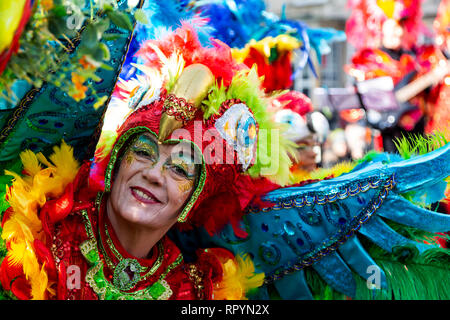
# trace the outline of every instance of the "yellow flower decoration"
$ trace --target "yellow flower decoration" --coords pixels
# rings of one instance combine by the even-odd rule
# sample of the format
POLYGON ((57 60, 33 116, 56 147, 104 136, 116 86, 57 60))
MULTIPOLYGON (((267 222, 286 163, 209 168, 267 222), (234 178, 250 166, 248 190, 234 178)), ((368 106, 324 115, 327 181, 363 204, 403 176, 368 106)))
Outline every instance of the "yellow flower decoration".
POLYGON ((267 37, 261 40, 257 41, 253 39, 242 49, 232 49, 232 56, 241 64, 249 54, 250 48, 254 48, 260 53, 268 60, 271 54, 271 49, 276 47, 279 52, 286 52, 291 51, 297 49, 301 46, 301 42, 297 39, 291 36, 284 34, 274 37, 267 37))

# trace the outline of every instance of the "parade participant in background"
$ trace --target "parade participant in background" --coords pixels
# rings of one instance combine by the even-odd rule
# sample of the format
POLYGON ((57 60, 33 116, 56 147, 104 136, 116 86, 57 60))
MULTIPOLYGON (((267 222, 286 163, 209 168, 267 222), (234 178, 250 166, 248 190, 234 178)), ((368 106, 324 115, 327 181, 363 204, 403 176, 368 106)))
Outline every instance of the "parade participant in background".
MULTIPOLYGON (((428 66, 429 69, 435 69, 439 74, 443 75, 443 79, 436 84, 430 91, 428 96, 427 113, 427 122, 425 128, 425 132, 429 134, 437 131, 443 134, 447 140, 450 140, 450 66, 449 58, 450 56, 450 0, 442 0, 438 8, 437 14, 433 23, 433 27, 436 34, 435 40, 435 44, 426 48, 421 57, 428 66)), ((445 213, 450 214, 450 189, 447 189, 446 198, 439 203, 438 210, 445 213)), ((449 247, 450 241, 441 240, 442 244, 449 247)))
MULTIPOLYGON (((284 90, 292 90, 295 84, 295 80, 304 68, 310 68, 318 78, 318 69, 323 57, 331 51, 330 44, 335 41, 345 39, 345 33, 331 28, 312 28, 300 21, 287 19, 284 8, 279 16, 267 11, 264 1, 258 0, 241 0, 231 1, 220 0, 212 2, 200 2, 193 4, 199 14, 209 19, 208 25, 212 27, 212 34, 233 48, 233 56, 239 61, 250 67, 256 66, 258 75, 262 77, 264 90, 271 98, 275 105, 288 104, 293 111, 297 102, 301 105, 307 103, 310 107, 307 115, 302 111, 299 115, 311 125, 313 120, 320 122, 325 119, 313 107, 308 97, 302 93, 297 92, 285 93, 284 90), (290 104, 288 100, 293 100, 290 104)), ((299 146, 293 170, 304 169, 311 171, 320 164, 320 145, 324 141, 317 141, 318 136, 308 135, 301 141, 295 137, 299 146)))
MULTIPOLYGON (((350 18, 346 21, 346 32, 348 41, 358 49, 351 59, 351 64, 346 66, 346 71, 358 81, 362 81, 385 76, 392 77, 396 91, 408 84, 421 70, 421 66, 416 60, 418 36, 425 30, 421 20, 422 16, 421 0, 410 1, 394 0, 381 1, 369 0, 349 0, 349 6, 352 10, 350 18)), ((395 148, 393 141, 396 137, 400 137, 407 132, 423 134, 424 130, 424 118, 425 102, 423 94, 417 92, 401 100, 400 109, 387 118, 387 122, 379 124, 383 138, 383 147, 385 151, 394 152, 395 148)))
POLYGON ((292 160, 293 162, 291 169, 293 176, 293 184, 300 182, 311 172, 319 167, 321 160, 321 145, 325 140, 329 131, 329 124, 327 119, 320 113, 313 110, 313 106, 311 100, 305 95, 296 91, 289 91, 272 98, 271 105, 275 112, 274 121, 288 125, 288 128, 284 135, 296 144, 296 152, 292 160))
POLYGON ((437 129, 446 135, 447 139, 450 139, 450 134, 448 130, 450 126, 450 70, 449 66, 450 44, 450 1, 446 0, 442 0, 438 8, 437 16, 433 23, 433 26, 436 33, 435 41, 435 45, 428 47, 422 58, 424 64, 427 63, 430 69, 437 66, 444 72, 447 70, 447 72, 437 84, 430 91, 428 102, 427 123, 425 129, 425 133, 431 133, 437 129))

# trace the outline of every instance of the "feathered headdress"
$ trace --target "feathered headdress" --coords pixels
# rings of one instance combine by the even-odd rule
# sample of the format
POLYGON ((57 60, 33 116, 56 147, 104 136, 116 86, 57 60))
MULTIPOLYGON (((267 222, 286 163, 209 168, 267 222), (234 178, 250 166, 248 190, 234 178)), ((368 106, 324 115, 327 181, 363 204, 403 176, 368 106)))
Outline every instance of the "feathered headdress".
POLYGON ((135 79, 120 82, 115 93, 118 101, 127 107, 131 113, 120 127, 116 139, 110 137, 109 143, 100 142, 91 175, 91 185, 109 192, 114 164, 122 148, 132 133, 151 131, 162 144, 168 139, 180 139, 176 130, 182 128, 190 136, 183 139, 191 141, 202 154, 203 160, 200 178, 191 198, 179 216, 179 221, 204 226, 211 234, 230 221, 236 226, 249 202, 258 194, 288 183, 290 162, 289 153, 293 144, 279 133, 280 126, 272 120, 272 116, 267 109, 267 102, 256 71, 236 62, 232 56, 230 47, 218 40, 212 40, 211 46, 206 47, 201 44, 193 26, 183 22, 182 27, 158 40, 151 40, 143 44, 138 53, 145 65, 135 65, 144 73, 135 79), (214 148, 210 136, 214 135, 214 148))
POLYGON ((352 11, 350 16, 346 23, 346 32, 349 42, 353 44, 356 48, 375 48, 381 46, 382 28, 383 23, 388 19, 393 19, 400 23, 406 29, 402 45, 405 49, 409 49, 416 43, 418 35, 424 30, 422 20, 422 11, 421 6, 422 0, 348 0, 348 6, 352 11))

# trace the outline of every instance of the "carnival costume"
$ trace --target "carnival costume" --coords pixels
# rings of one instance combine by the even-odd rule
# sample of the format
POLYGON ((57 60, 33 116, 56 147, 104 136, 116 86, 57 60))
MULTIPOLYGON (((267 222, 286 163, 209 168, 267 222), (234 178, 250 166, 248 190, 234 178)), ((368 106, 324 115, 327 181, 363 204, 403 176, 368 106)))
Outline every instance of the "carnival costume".
POLYGON ((320 181, 305 181, 297 186, 281 187, 289 183, 290 151, 293 145, 279 131, 279 125, 273 122, 256 70, 234 62, 229 46, 215 40, 209 48, 202 46, 193 27, 185 22, 182 27, 160 39, 144 43, 139 52, 145 63, 137 67, 142 73, 135 78, 120 82, 115 91, 117 100, 131 110, 116 132, 102 135, 93 160, 81 159, 81 166, 73 157, 72 150, 64 141, 49 157, 27 150, 19 154, 23 166, 6 171, 6 175, 14 177, 2 207, 7 207, 2 218, 3 259, 0 268, 0 280, 6 297, 28 299, 238 299, 243 297, 301 299, 334 297, 330 287, 347 296, 372 298, 376 295, 398 299, 416 297, 423 293, 437 299, 449 297, 444 279, 448 279, 448 252, 434 245, 416 241, 419 235, 450 230, 450 218, 418 206, 407 200, 429 204, 441 199, 450 170, 450 145, 435 140, 428 142, 426 150, 438 149, 419 157, 409 148, 409 161, 387 154, 373 155, 347 173, 328 175, 320 181), (192 195, 180 213, 177 226, 154 247, 146 259, 139 259, 129 255, 120 244, 105 213, 104 200, 114 182, 114 174, 129 143, 138 133, 150 133, 161 143, 189 142, 200 156, 200 174, 192 195), (372 289, 357 287, 360 280, 369 276, 368 268, 381 264, 379 281, 374 281, 372 289), (416 275, 418 261, 428 271, 439 268, 439 273, 432 272, 423 281, 416 275), (68 281, 77 269, 82 275, 80 284, 68 281), (424 286, 418 290, 408 290, 417 285, 424 286), (185 261, 183 257, 191 255, 193 260, 185 261))

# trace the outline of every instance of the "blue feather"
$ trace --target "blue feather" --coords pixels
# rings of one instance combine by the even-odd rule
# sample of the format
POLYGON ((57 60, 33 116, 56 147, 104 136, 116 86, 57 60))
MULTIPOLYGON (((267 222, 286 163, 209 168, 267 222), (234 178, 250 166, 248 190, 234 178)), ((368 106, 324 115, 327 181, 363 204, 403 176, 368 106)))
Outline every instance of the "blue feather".
POLYGON ((145 24, 137 22, 133 36, 120 76, 122 79, 127 80, 135 76, 138 71, 130 64, 142 62, 135 55, 143 43, 148 40, 162 38, 164 35, 181 26, 181 22, 186 21, 191 22, 196 29, 201 43, 206 46, 210 45, 210 40, 213 29, 209 26, 197 25, 195 20, 203 17, 202 13, 198 13, 188 6, 188 2, 183 0, 160 1, 156 0, 146 0, 142 8, 147 17, 149 23, 145 24))

